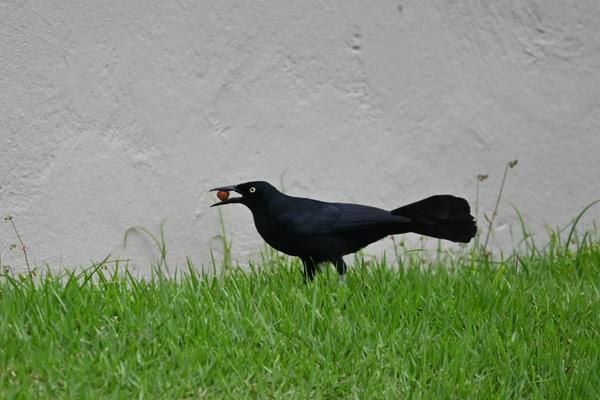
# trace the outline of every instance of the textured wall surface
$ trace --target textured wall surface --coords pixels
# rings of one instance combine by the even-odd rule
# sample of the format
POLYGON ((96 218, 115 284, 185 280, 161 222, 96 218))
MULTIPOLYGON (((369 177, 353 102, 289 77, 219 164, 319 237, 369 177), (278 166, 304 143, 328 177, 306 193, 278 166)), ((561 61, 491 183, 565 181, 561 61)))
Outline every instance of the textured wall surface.
MULTIPOLYGON (((480 209, 491 211, 506 161, 517 158, 520 164, 509 174, 493 244, 510 246, 510 226, 517 224, 510 203, 519 206, 532 230, 543 237, 545 224, 562 226, 587 204, 600 196, 600 2, 596 0, 480 1, 255 1, 77 2, 57 1, 0 2, 0 213, 13 215, 35 264, 85 265, 110 253, 130 258, 143 270, 157 254, 149 240, 137 235, 124 250, 121 238, 128 227, 141 224, 155 233, 164 219, 172 265, 184 263, 186 255, 199 264, 208 262, 210 246, 218 253, 219 245, 210 239, 220 232, 210 187, 257 179, 269 180, 293 195, 365 203, 389 209, 434 193, 455 193, 474 201, 476 174, 489 173, 491 177, 482 185, 480 209)), ((255 258, 263 243, 253 228, 250 213, 241 206, 222 208, 237 260, 255 258)), ((8 246, 16 240, 9 223, 0 224, 1 263, 19 267, 23 258, 8 246)), ((376 254, 389 245, 388 240, 367 250, 376 254)), ((589 222, 600 215, 596 208, 585 219, 589 222)))

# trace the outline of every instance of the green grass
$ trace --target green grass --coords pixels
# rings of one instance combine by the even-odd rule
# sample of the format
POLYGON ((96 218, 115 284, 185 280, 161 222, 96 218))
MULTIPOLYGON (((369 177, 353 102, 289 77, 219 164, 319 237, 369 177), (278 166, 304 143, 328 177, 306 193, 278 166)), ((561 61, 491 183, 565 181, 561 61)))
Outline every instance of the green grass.
POLYGON ((300 265, 284 257, 269 257, 251 271, 229 268, 218 278, 198 274, 193 268, 171 280, 158 272, 152 280, 138 280, 106 263, 79 274, 16 277, 5 273, 0 280, 0 398, 225 398, 433 398, 539 398, 597 398, 600 386, 600 244, 592 235, 585 235, 574 250, 568 250, 555 238, 548 247, 496 262, 478 259, 471 254, 453 255, 442 253, 431 263, 415 252, 404 257, 401 268, 356 260, 343 285, 331 269, 306 286, 300 277, 300 265))

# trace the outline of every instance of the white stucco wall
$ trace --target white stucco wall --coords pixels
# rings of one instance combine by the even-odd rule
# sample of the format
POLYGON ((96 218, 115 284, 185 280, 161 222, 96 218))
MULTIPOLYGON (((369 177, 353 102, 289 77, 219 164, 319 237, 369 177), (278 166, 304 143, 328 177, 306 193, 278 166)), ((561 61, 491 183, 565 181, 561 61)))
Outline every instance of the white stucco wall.
MULTIPOLYGON (((590 201, 600 198, 600 7, 598 0, 539 1, 274 1, 72 2, 58 1, 0 2, 0 213, 13 215, 35 264, 83 265, 111 254, 129 257, 143 269, 157 253, 146 239, 137 238, 124 250, 120 244, 126 228, 139 224, 156 232, 164 219, 172 264, 184 262, 186 255, 198 264, 207 263, 211 238, 219 233, 217 210, 207 208, 215 200, 208 188, 262 178, 279 185, 281 177, 288 193, 327 200, 352 201, 390 208, 436 193, 453 193, 474 200, 476 174, 490 173, 481 190, 481 209, 492 209, 505 162, 516 157, 520 165, 510 173, 498 220, 495 244, 510 244, 508 225, 516 222, 508 202, 519 206, 533 231, 543 234, 545 225, 564 225, 590 201)), ((222 209, 238 261, 255 257, 262 243, 254 229, 249 211, 233 206, 222 209)), ((10 226, 2 221, 0 228, 2 264, 23 265, 21 255, 7 247, 16 240, 10 226)), ((587 215, 588 223, 600 215, 597 208, 587 215)), ((368 249, 376 254, 385 244, 368 249)))

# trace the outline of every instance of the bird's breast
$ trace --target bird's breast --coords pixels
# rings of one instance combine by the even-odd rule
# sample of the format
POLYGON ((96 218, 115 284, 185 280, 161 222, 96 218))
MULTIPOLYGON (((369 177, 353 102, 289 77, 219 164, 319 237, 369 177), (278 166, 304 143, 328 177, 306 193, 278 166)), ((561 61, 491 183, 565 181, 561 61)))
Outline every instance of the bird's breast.
POLYGON ((307 250, 302 243, 302 239, 297 236, 286 231, 285 227, 279 223, 278 224, 274 218, 264 218, 260 216, 255 216, 254 220, 257 231, 267 244, 277 250, 289 255, 296 256, 303 256, 307 250))

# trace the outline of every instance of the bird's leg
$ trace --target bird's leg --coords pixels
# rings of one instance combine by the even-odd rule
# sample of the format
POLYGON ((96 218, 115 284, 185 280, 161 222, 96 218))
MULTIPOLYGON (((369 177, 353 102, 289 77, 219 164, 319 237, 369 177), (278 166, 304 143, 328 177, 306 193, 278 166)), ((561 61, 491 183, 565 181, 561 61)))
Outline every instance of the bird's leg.
POLYGON ((311 281, 313 280, 317 270, 317 263, 311 258, 301 258, 302 261, 304 269, 303 273, 305 282, 307 281, 311 281))
POLYGON ((339 257, 339 258, 332 260, 332 262, 335 266, 339 274, 341 279, 344 279, 346 271, 347 271, 347 266, 344 261, 342 257, 339 257))

